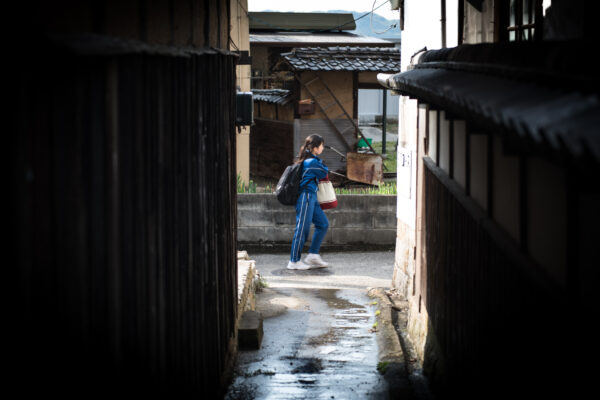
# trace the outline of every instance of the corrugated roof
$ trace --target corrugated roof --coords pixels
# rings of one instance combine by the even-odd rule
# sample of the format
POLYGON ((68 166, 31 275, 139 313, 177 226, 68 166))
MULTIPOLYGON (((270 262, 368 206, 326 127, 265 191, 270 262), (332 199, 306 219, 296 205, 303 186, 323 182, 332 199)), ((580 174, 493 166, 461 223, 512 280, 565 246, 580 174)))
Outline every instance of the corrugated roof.
POLYGON ((282 54, 282 57, 297 71, 309 70, 316 71, 362 71, 385 72, 396 72, 400 70, 400 50, 396 48, 378 47, 343 47, 338 46, 323 48, 298 48, 289 53, 282 54))
POLYGON ((289 12, 248 12, 250 29, 273 30, 283 30, 287 29, 304 30, 356 30, 356 25, 352 13, 311 13, 289 12))
POLYGON ((254 45, 270 44, 283 45, 290 45, 290 47, 298 47, 298 45, 310 46, 331 45, 355 45, 384 47, 388 46, 393 47, 394 43, 383 39, 358 35, 349 33, 314 33, 292 32, 252 32, 250 35, 250 43, 254 45))
POLYGON ((288 103, 293 99, 289 90, 281 89, 251 89, 253 94, 253 100, 284 105, 288 103))
POLYGON ((424 63, 415 65, 415 69, 387 77, 382 76, 380 80, 385 86, 447 110, 460 117, 497 132, 514 133, 523 141, 525 149, 535 147, 543 151, 549 150, 556 155, 566 154, 573 159, 592 158, 596 163, 600 163, 600 97, 595 93, 583 93, 577 90, 566 90, 558 85, 544 86, 535 81, 517 80, 504 76, 460 70, 450 63, 447 68, 441 68, 442 63, 424 63))

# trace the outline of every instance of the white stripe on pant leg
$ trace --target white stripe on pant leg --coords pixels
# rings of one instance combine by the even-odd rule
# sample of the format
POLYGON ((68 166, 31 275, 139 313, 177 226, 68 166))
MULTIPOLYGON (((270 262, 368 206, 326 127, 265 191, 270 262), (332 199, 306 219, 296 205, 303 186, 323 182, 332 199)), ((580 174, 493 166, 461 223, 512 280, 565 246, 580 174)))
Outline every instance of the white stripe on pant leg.
MULTIPOLYGON (((305 202, 306 206, 304 212, 304 217, 302 217, 303 212, 302 205, 301 203, 301 205, 300 220, 302 225, 299 231, 300 234, 297 238, 297 242, 295 247, 298 247, 300 241, 302 241, 303 230, 304 222, 305 224, 306 215, 308 204, 308 192, 305 192, 305 196, 303 201, 305 202)), ((294 257, 295 257, 297 253, 297 249, 295 253, 294 251, 294 257)))
POLYGON ((296 252, 295 250, 297 245, 298 239, 299 226, 300 226, 302 214, 302 202, 303 200, 301 196, 300 198, 301 204, 300 209, 300 213, 299 213, 296 227, 292 245, 292 258, 296 258, 296 252))
POLYGON ((295 239, 292 246, 292 250, 293 258, 297 257, 296 256, 296 248, 298 243, 300 232, 299 228, 302 220, 303 208, 303 199, 301 196, 300 200, 301 200, 300 214, 299 212, 298 220, 296 228, 296 232, 295 239))
MULTIPOLYGON (((304 220, 302 216, 303 212, 301 204, 300 220, 302 225, 301 224, 301 228, 299 231, 299 235, 296 242, 294 247, 297 247, 300 241, 301 241, 304 223, 305 222, 306 214, 308 206, 308 194, 306 191, 304 201, 306 204, 306 209, 304 212, 304 220)), ((295 257, 297 253, 298 252, 294 251, 294 259, 295 257)))

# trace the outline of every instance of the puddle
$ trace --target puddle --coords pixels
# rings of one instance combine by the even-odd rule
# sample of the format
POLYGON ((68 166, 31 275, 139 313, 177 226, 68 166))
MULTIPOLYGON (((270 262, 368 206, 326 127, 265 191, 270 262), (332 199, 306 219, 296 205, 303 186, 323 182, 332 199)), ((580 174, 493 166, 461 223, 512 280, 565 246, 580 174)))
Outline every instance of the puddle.
MULTIPOLYGON (((252 398, 263 399, 363 398, 386 398, 387 383, 377 371, 377 345, 375 335, 369 331, 374 320, 374 310, 365 306, 369 300, 364 291, 355 289, 325 289, 285 288, 274 293, 272 297, 295 298, 307 305, 264 320, 264 337, 261 349, 251 352, 241 352, 238 357, 237 373, 226 399, 248 398, 241 395, 246 387, 252 390, 252 398)), ((293 274, 317 271, 289 271, 293 274)))

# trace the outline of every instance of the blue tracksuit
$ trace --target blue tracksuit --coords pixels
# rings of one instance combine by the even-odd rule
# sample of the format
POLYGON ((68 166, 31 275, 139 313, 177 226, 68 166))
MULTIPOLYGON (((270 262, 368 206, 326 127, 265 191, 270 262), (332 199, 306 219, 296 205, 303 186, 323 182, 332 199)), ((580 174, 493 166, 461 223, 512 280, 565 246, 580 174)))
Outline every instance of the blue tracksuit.
POLYGON ((305 188, 312 192, 316 193, 317 189, 317 184, 318 180, 326 177, 328 173, 328 169, 318 157, 313 155, 312 158, 308 158, 303 161, 303 177, 300 183, 300 192, 305 188))
POLYGON ((300 184, 300 193, 296 205, 296 225, 292 243, 290 259, 293 263, 299 261, 301 257, 302 250, 309 234, 311 222, 316 226, 309 250, 309 253, 319 254, 320 247, 329 226, 328 220, 317 200, 317 181, 327 176, 328 169, 318 157, 314 156, 303 161, 303 177, 300 184))

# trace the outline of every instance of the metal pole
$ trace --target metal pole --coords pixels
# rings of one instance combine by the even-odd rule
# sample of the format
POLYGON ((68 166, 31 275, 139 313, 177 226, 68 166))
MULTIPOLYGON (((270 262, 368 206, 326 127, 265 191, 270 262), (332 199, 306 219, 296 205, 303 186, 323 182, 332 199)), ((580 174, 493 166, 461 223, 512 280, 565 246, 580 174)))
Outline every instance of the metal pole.
POLYGON ((442 48, 446 48, 446 0, 441 0, 441 30, 442 48))
POLYGON ((383 89, 383 104, 382 125, 382 154, 386 154, 386 139, 387 117, 387 89, 383 89))

